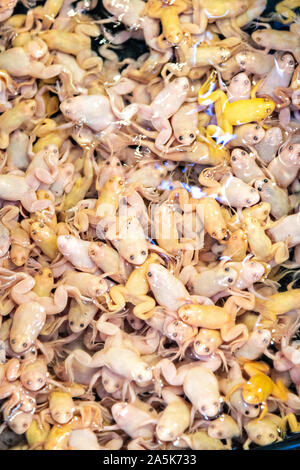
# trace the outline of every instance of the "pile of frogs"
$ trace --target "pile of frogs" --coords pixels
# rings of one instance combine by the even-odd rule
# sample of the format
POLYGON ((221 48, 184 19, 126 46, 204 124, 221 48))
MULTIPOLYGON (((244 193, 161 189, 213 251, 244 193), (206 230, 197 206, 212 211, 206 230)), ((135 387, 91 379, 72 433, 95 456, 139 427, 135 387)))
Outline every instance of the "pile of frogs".
POLYGON ((0 0, 0 445, 2 449, 99 450, 247 449, 283 440, 288 432, 300 431, 300 344, 296 337, 300 324, 300 289, 296 288, 300 264, 300 35, 299 0, 283 0, 268 14, 266 0, 103 0, 104 14, 99 16, 98 1, 48 0, 43 3, 18 5, 16 0, 0 0), (127 40, 145 45, 146 51, 136 58, 126 56, 127 40), (280 289, 280 281, 288 275, 291 281, 286 290, 280 289))

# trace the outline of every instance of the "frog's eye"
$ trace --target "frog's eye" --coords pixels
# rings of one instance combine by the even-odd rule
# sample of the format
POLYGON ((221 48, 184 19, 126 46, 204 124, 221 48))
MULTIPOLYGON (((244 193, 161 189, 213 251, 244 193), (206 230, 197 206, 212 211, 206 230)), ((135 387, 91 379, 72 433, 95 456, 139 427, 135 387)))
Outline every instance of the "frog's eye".
POLYGON ((225 267, 224 271, 225 269, 225 272, 229 272, 229 267, 225 267))
POLYGON ((262 191, 262 188, 261 187, 257 187, 257 188, 258 191, 262 191))
POLYGON ((268 183, 268 179, 264 179, 263 181, 264 183, 268 183))
POLYGON ((179 136, 179 140, 182 141, 183 140, 183 136, 179 136))
POLYGON ((236 161, 236 157, 234 155, 232 158, 232 161, 236 161))
POLYGON ((130 260, 134 260, 135 258, 135 256, 134 255, 130 255, 129 259, 130 257, 130 260))
POLYGON ((261 129, 260 128, 260 126, 258 125, 254 128, 257 130, 261 129))
POLYGON ((105 163, 108 167, 110 165, 110 161, 106 161, 105 163))
POLYGON ((294 61, 291 59, 289 62, 290 65, 294 65, 294 61))
POLYGON ((194 134, 192 132, 189 137, 192 139, 194 138, 194 134))
POLYGON ((146 251, 144 250, 142 250, 141 253, 144 257, 146 255, 146 251))
POLYGON ((290 152, 291 151, 293 150, 293 146, 291 144, 289 147, 290 152))

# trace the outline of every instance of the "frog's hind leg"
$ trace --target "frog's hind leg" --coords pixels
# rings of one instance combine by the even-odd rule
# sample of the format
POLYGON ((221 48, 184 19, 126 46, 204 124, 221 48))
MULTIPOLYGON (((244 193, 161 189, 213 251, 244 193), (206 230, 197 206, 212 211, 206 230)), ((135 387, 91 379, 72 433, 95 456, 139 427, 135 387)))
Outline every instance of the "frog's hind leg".
POLYGON ((270 371, 270 367, 265 363, 261 361, 260 362, 256 361, 249 361, 244 364, 244 369, 247 374, 251 377, 259 373, 263 373, 266 374, 270 371))
POLYGON ((228 392, 224 398, 224 400, 227 404, 228 402, 229 404, 230 398, 233 394, 236 391, 242 388, 243 388, 244 384, 242 381, 241 383, 239 383, 232 387, 232 389, 228 392))
POLYGON ((273 387, 272 394, 272 396, 284 402, 286 402, 288 399, 288 390, 285 386, 283 382, 280 380, 276 380, 276 382, 273 387))
POLYGON ((132 300, 135 305, 135 306, 133 310, 134 315, 139 318, 143 320, 147 320, 148 318, 152 317, 154 312, 153 310, 156 304, 154 299, 152 297, 145 295, 141 295, 132 300))
POLYGON ((114 286, 110 289, 109 294, 110 299, 107 299, 107 302, 109 310, 115 312, 122 310, 125 307, 126 303, 126 292, 127 292, 125 287, 120 285, 118 286, 114 286))
POLYGON ((289 426, 289 427, 292 433, 299 432, 300 427, 296 417, 293 413, 288 413, 282 420, 280 424, 280 430, 283 437, 285 436, 286 432, 286 425, 288 422, 289 426))

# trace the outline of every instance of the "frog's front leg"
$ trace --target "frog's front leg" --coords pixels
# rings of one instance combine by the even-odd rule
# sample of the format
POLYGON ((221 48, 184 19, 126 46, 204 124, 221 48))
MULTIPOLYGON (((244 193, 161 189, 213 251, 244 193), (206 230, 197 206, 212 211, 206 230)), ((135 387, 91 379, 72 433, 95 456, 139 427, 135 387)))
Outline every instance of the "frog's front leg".
POLYGON ((177 371, 177 370, 173 362, 168 359, 162 359, 155 367, 154 373, 154 377, 156 380, 156 387, 160 392, 162 388, 162 384, 160 378, 161 373, 169 384, 172 385, 179 386, 183 385, 185 374, 186 376, 186 369, 177 371))
POLYGON ((221 90, 211 91, 212 85, 206 92, 206 88, 203 89, 204 85, 200 88, 198 96, 198 103, 202 105, 203 106, 208 106, 218 101, 224 106, 228 101, 227 95, 221 90))
POLYGON ((240 382, 242 383, 238 383, 231 388, 225 396, 224 399, 225 402, 229 404, 230 403, 230 399, 233 394, 238 390, 243 388, 244 384, 244 382, 240 382))
POLYGON ((172 128, 170 123, 168 119, 167 119, 159 117, 155 118, 152 118, 152 123, 155 128, 159 133, 157 137, 156 136, 155 144, 158 149, 163 150, 163 146, 168 142, 172 135, 172 128))
POLYGON ((21 203, 24 208, 29 212, 36 212, 41 211, 48 208, 53 208, 53 205, 52 201, 45 199, 39 200, 37 199, 35 191, 32 189, 25 193, 20 200, 21 203))
POLYGON ((268 407, 267 402, 263 401, 261 404, 261 407, 262 411, 258 418, 257 417, 257 421, 259 421, 263 419, 266 415, 268 412, 268 407))

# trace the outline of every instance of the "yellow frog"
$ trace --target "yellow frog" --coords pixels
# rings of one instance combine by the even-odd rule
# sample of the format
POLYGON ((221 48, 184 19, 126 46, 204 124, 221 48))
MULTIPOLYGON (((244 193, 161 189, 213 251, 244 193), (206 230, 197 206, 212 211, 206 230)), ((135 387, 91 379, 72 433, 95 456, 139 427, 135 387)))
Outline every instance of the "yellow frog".
POLYGON ((298 309, 300 308, 300 289, 293 289, 283 292, 279 292, 267 298, 267 300, 256 298, 256 302, 254 310, 260 313, 264 318, 276 321, 276 316, 281 315, 291 310, 298 309))
POLYGON ((288 391, 282 382, 283 381, 277 380, 275 384, 270 377, 265 373, 269 371, 269 367, 264 362, 249 362, 244 364, 244 369, 250 378, 245 384, 245 382, 237 384, 232 388, 226 398, 226 400, 238 389, 242 389, 242 395, 245 402, 252 405, 262 405, 262 411, 258 419, 259 420, 263 419, 268 412, 267 399, 271 396, 277 398, 285 403, 288 398, 288 391))
POLYGON ((43 222, 32 222, 30 229, 30 235, 36 245, 40 248, 43 253, 51 259, 53 259, 57 256, 58 252, 57 243, 57 238, 56 231, 52 230, 54 229, 43 222))
POLYGON ((28 429, 25 434, 28 444, 31 449, 40 450, 43 448, 43 444, 45 441, 49 433, 50 429, 50 427, 48 423, 44 423, 43 426, 38 423, 36 419, 33 419, 32 423, 28 429))
POLYGON ((50 296, 50 294, 54 286, 54 278, 51 269, 47 267, 45 267, 39 272, 34 276, 35 284, 32 290, 35 293, 40 297, 46 297, 50 296))
POLYGON ((86 193, 87 193, 93 181, 93 174, 94 176, 92 161, 87 155, 84 162, 83 171, 83 176, 78 178, 74 184, 70 192, 66 196, 64 200, 64 204, 63 209, 68 210, 74 206, 80 201, 85 198, 86 193))
POLYGON ((280 2, 275 6, 276 13, 277 12, 280 16, 280 20, 283 24, 287 24, 292 22, 297 16, 295 12, 291 11, 296 8, 300 7, 300 0, 284 0, 280 2))
MULTIPOLYGON (((216 72, 213 72, 205 83, 201 87, 198 94, 198 101, 200 105, 208 106, 214 103, 218 125, 225 134, 233 135, 233 126, 240 125, 252 122, 257 122, 265 120, 275 109, 275 102, 269 98, 256 98, 255 95, 257 89, 260 82, 252 89, 251 95, 251 99, 240 100, 230 103, 226 94, 220 89, 213 91, 216 81, 216 72)), ((215 133, 216 126, 208 126, 207 130, 211 135, 215 133)))
POLYGON ((152 18, 160 19, 162 24, 163 36, 172 44, 177 44, 181 41, 183 37, 183 33, 181 25, 179 19, 179 14, 187 9, 187 3, 183 0, 149 0, 146 4, 146 14, 152 18))
POLYGON ((147 277, 148 268, 151 263, 159 263, 160 259, 157 254, 151 254, 141 266, 137 266, 130 275, 125 285, 124 286, 120 285, 113 286, 110 290, 109 295, 114 303, 108 301, 108 306, 110 311, 119 311, 125 307, 126 302, 130 302, 135 305, 133 312, 138 318, 145 319, 153 315, 154 312, 150 312, 155 306, 155 300, 151 297, 147 295, 149 288, 147 277), (147 315, 146 312, 149 312, 147 315))

